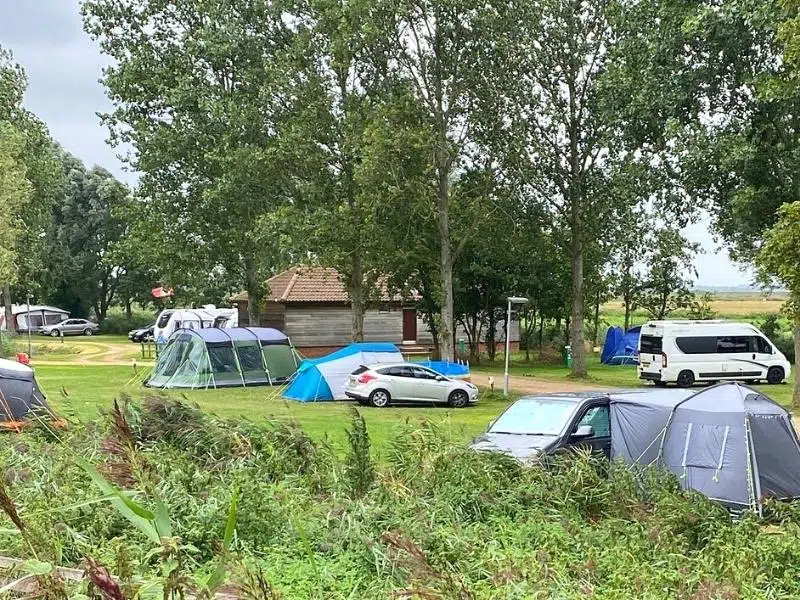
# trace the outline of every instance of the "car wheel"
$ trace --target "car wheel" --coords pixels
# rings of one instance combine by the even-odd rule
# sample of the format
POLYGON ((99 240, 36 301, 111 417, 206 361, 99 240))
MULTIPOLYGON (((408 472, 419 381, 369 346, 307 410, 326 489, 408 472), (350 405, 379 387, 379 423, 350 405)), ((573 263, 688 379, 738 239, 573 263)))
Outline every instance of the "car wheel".
POLYGON ((369 403, 373 406, 377 408, 381 408, 389 406, 390 402, 390 397, 389 393, 385 390, 381 389, 376 389, 370 394, 369 399, 369 403))
POLYGON ((785 378, 784 370, 780 367, 773 367, 768 370, 767 379, 767 384, 774 385, 782 383, 785 378))
POLYGON ((695 378, 693 372, 688 370, 685 370, 680 372, 677 378, 677 385, 682 388, 687 388, 692 386, 695 382, 695 378))
POLYGON ((468 405, 468 396, 466 392, 462 390, 454 390, 450 395, 448 399, 448 405, 453 408, 462 408, 468 405))
POLYGON ((88 328, 83 331, 85 336, 92 336, 93 334, 93 330, 89 328, 88 328))
POLYGON ((53 330, 50 332, 50 336, 53 337, 59 337, 59 331, 57 330, 53 330))

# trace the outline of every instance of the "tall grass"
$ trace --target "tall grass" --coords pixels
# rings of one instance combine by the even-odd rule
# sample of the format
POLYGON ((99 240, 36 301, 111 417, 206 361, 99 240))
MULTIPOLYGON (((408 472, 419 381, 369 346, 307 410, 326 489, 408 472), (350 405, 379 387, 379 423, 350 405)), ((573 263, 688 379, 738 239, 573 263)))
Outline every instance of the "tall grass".
MULTIPOLYGON (((437 425, 408 423, 396 429, 381 461, 374 461, 366 423, 356 413, 351 416, 349 451, 340 457, 325 442, 313 443, 299 427, 289 424, 220 419, 194 407, 155 396, 142 403, 123 401, 103 419, 69 430, 60 441, 32 429, 19 437, 0 437, 0 461, 5 467, 5 495, 23 524, 42 533, 60 564, 79 565, 91 556, 90 575, 98 585, 113 576, 124 599, 142 589, 143 582, 156 581, 164 588, 196 593, 224 561, 229 581, 244 597, 273 598, 606 598, 800 598, 800 508, 779 504, 770 525, 748 514, 733 522, 725 510, 701 496, 681 492, 675 478, 654 472, 643 482, 620 466, 586 455, 566 455, 526 469, 504 456, 472 453, 437 425), (110 502, 116 493, 101 486, 80 461, 84 461, 108 482, 124 460, 130 469, 115 487, 140 509, 140 518, 158 517, 161 501, 171 529, 154 532, 138 525, 110 502), (231 527, 231 505, 235 504, 235 528, 231 527)), ((0 517, 0 547, 5 553, 31 559, 31 551, 9 517, 0 517)))

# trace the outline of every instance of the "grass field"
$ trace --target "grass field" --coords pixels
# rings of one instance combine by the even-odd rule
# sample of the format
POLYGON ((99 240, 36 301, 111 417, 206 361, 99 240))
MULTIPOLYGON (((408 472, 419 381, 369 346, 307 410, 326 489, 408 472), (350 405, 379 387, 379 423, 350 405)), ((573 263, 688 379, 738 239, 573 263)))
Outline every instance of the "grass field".
MULTIPOLYGON (((206 411, 225 417, 244 417, 255 421, 270 418, 297 421, 316 440, 328 437, 337 448, 343 445, 351 402, 303 403, 280 399, 280 388, 254 387, 219 390, 191 390, 166 393, 171 397, 195 403, 206 411)), ((84 421, 97 416, 99 409, 110 407, 114 399, 126 394, 136 399, 155 392, 144 388, 141 383, 144 369, 135 374, 132 367, 92 365, 51 365, 44 361, 37 365, 37 375, 45 392, 55 408, 66 415, 84 421)), ((386 409, 362 408, 376 449, 383 447, 396 429, 406 421, 415 422, 429 420, 441 426, 454 438, 466 441, 483 430, 509 403, 501 394, 483 391, 477 406, 459 410, 427 406, 394 406, 386 409)), ((632 367, 603 367, 594 355, 590 360, 590 370, 588 383, 599 388, 628 388, 641 386, 632 367)), ((560 365, 513 363, 510 369, 511 376, 563 383, 565 391, 576 384, 566 368, 560 365)), ((499 361, 493 364, 476 366, 475 384, 486 386, 485 373, 495 374, 496 390, 502 389, 503 362, 499 361)), ((762 391, 782 404, 790 405, 792 388, 790 383, 778 386, 759 386, 762 391)))
MULTIPOLYGON (((718 318, 727 318, 751 320, 761 320, 772 314, 779 314, 786 299, 781 295, 764 296, 756 293, 752 294, 717 294, 711 304, 712 309, 718 318)), ((615 299, 606 303, 601 306, 601 318, 614 325, 624 317, 624 309, 620 300, 615 299)), ((633 312, 633 323, 642 323, 652 318, 646 311, 640 309, 633 312)), ((670 317, 677 318, 686 318, 686 311, 678 311, 670 317)))

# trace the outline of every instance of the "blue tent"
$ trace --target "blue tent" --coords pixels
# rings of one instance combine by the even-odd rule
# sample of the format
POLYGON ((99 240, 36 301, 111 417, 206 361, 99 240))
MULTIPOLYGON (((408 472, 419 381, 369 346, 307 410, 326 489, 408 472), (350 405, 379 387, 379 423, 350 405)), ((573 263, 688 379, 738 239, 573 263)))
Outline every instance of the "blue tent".
POLYGON ((464 378, 468 377, 470 373, 469 366, 460 362, 440 361, 427 360, 419 363, 421 365, 429 368, 445 376, 455 378, 464 378))
POLYGON ((608 330, 601 357, 601 363, 609 365, 633 365, 638 364, 638 347, 641 327, 635 327, 630 329, 625 333, 621 327, 614 326, 608 330))
POLYGON ((395 345, 390 343, 355 343, 330 354, 316 359, 308 359, 301 362, 293 381, 283 394, 285 398, 304 402, 323 401, 346 399, 344 391, 351 373, 363 365, 403 362, 403 357, 395 345))

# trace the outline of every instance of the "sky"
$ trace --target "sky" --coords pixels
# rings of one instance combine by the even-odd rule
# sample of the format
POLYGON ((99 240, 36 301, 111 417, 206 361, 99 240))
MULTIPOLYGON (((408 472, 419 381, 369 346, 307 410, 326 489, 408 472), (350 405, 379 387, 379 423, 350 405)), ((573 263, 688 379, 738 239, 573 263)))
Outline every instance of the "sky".
MULTIPOLYGON (((0 45, 13 51, 15 60, 25 68, 29 81, 24 105, 46 123, 53 138, 89 166, 96 165, 104 167, 122 180, 134 184, 137 174, 126 171, 117 155, 125 151, 111 147, 105 142, 109 134, 96 114, 109 111, 111 106, 99 81, 102 68, 107 63, 96 44, 83 32, 78 0, 0 0, 0 45)), ((704 251, 696 260, 698 275, 697 285, 709 287, 746 285, 752 278, 729 260, 726 252, 714 244, 707 217, 686 230, 687 237, 702 244, 704 251)))

